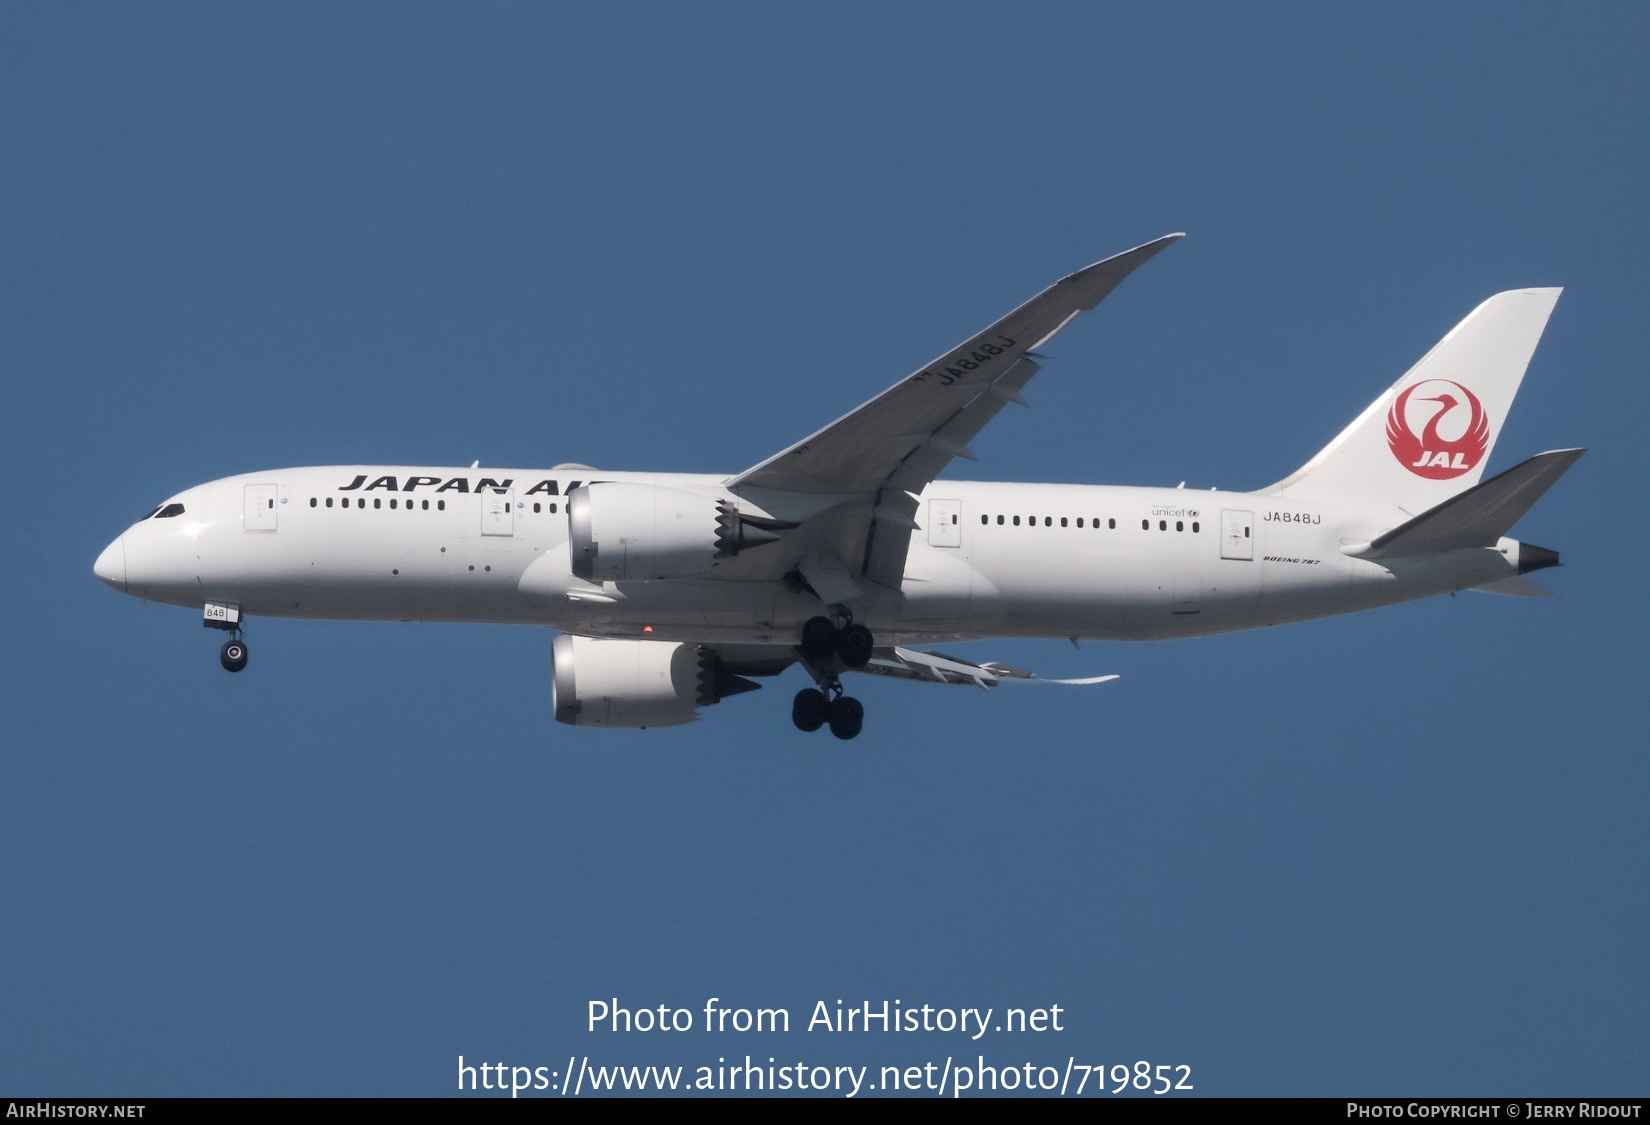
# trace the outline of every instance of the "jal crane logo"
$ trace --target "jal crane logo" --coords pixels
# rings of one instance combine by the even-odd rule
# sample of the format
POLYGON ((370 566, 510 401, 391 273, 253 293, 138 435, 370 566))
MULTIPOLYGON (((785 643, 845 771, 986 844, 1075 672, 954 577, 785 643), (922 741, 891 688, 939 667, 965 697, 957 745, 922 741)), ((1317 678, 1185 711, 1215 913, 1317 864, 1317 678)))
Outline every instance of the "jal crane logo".
POLYGON ((1400 394, 1389 411, 1386 430, 1389 447, 1396 459, 1415 475, 1434 480, 1452 479, 1474 469, 1482 459, 1490 442, 1488 417, 1478 398, 1464 386, 1451 380, 1433 379, 1413 384, 1400 394), (1417 436, 1415 421, 1421 421, 1423 427, 1417 436), (1426 404, 1439 404, 1432 409, 1426 404))

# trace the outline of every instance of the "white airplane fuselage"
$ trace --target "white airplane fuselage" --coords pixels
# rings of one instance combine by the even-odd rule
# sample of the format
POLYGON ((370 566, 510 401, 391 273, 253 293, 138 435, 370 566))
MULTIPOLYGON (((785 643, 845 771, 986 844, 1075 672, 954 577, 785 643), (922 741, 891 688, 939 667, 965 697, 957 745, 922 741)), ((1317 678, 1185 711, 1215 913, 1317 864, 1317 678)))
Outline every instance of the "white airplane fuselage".
MULTIPOLYGON (((223 478, 173 496, 182 513, 139 521, 112 543, 96 565, 104 580, 141 599, 184 606, 231 605, 247 616, 532 624, 588 636, 790 646, 802 622, 820 612, 820 599, 799 581, 741 580, 739 568, 773 546, 760 546, 695 576, 657 581, 585 582, 572 576, 565 496, 581 482, 628 481, 727 498, 723 476, 436 467, 344 466, 288 469, 223 478)), ((1349 612, 1481 585, 1519 573, 1517 540, 1385 563, 1353 558, 1342 547, 1367 543, 1403 519, 1387 505, 1313 504, 1262 494, 1163 488, 936 480, 921 494, 900 591, 866 597, 857 616, 884 641, 904 644, 1005 636, 1145 640, 1204 635, 1349 612)))
MULTIPOLYGON (((1486 299, 1307 463, 1263 492, 951 481, 941 475, 953 459, 973 459, 967 443, 1022 392, 1047 359, 1046 342, 1179 235, 1167 235, 1073 273, 849 413, 736 475, 609 473, 566 463, 542 470, 357 465, 286 469, 219 479, 182 492, 127 530, 95 562, 96 575, 127 594, 200 610, 204 623, 230 632, 219 659, 230 673, 248 666, 242 621, 256 616, 530 624, 562 630, 552 647, 554 718, 578 726, 651 727, 693 722, 702 710, 799 664, 814 683, 791 700, 796 729, 857 738, 865 711, 841 681, 845 672, 982 687, 1037 678, 1027 670, 913 647, 924 643, 1001 637, 1142 640, 1197 636, 1316 618, 1480 586, 1524 598, 1547 593, 1521 575, 1559 563, 1557 553, 1507 538, 1514 523, 1585 451, 1548 450, 1483 480, 1495 440, 1559 294, 1555 288, 1508 290, 1486 299)), ((1093 684, 1118 678, 1110 675, 1044 683, 1093 684)))

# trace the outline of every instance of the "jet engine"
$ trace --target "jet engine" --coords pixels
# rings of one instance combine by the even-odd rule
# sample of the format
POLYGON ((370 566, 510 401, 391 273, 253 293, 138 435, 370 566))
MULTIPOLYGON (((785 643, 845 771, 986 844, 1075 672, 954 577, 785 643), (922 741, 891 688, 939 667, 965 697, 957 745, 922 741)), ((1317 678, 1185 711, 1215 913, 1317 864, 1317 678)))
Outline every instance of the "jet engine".
POLYGON ((567 503, 572 574, 588 582, 685 578, 708 574, 720 559, 731 557, 754 546, 775 541, 779 538, 738 513, 730 502, 690 492, 639 483, 598 482, 570 491, 567 503))
POLYGON ((561 636, 554 640, 552 693, 555 720, 573 725, 642 728, 684 724, 698 719, 698 708, 718 703, 723 697, 757 689, 760 684, 725 671, 714 651, 691 643, 561 636))

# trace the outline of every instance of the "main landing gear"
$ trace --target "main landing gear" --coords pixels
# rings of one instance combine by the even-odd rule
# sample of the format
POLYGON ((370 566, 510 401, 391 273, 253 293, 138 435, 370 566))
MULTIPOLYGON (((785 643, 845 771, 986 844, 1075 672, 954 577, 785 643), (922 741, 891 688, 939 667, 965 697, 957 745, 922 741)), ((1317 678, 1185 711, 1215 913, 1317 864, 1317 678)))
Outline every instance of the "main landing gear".
POLYGON ((846 740, 856 737, 862 729, 865 708, 859 701, 845 694, 836 670, 839 666, 851 669, 862 667, 870 660, 874 646, 873 634, 864 626, 848 622, 840 626, 827 617, 817 616, 807 620, 802 627, 799 646, 805 666, 817 681, 818 687, 801 690, 793 699, 792 722, 800 731, 813 732, 826 725, 837 738, 846 740))
POLYGON ((839 627, 827 617, 817 616, 807 620, 802 627, 800 647, 804 656, 814 662, 827 662, 835 655, 847 668, 860 668, 869 661, 874 645, 873 635, 866 626, 850 623, 839 627))
POLYGON ((864 716, 864 706, 857 700, 842 693, 840 683, 832 683, 831 688, 833 695, 829 698, 825 692, 815 688, 804 689, 797 693, 793 702, 792 719, 797 728, 805 732, 812 732, 828 724, 833 735, 840 739, 852 739, 860 733, 864 716))

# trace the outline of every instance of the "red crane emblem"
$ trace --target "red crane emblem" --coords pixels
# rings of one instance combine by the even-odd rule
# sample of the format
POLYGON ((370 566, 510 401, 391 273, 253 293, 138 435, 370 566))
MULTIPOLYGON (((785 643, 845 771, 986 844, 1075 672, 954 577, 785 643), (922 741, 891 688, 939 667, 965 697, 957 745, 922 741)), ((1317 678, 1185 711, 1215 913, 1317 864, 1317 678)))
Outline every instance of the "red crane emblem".
POLYGON ((1411 385, 1400 394, 1389 411, 1386 430, 1389 447, 1397 460, 1413 473, 1424 478, 1439 480, 1457 477, 1476 467, 1485 455, 1489 442, 1489 425, 1486 413, 1478 398, 1461 384, 1448 380, 1434 379, 1411 385), (1412 395, 1424 388, 1440 392, 1415 399, 1417 413, 1425 412, 1422 403, 1441 404, 1426 422, 1419 437, 1412 426, 1409 411, 1412 395), (1443 431, 1456 436, 1446 438, 1441 431, 1447 420, 1448 429, 1443 431), (1459 410, 1467 406, 1466 416, 1459 410))

